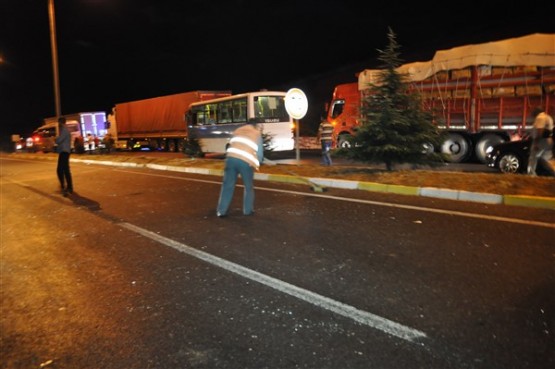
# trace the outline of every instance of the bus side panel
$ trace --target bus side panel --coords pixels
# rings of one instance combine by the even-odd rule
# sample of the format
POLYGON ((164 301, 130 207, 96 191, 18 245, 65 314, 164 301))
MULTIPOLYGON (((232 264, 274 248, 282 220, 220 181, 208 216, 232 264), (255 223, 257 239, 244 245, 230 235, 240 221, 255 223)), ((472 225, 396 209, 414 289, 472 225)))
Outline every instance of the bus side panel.
POLYGON ((290 124, 278 123, 261 123, 259 125, 263 134, 267 135, 271 137, 271 141, 270 148, 273 151, 286 151, 293 150, 295 146, 294 141, 293 133, 290 124))
POLYGON ((209 124, 196 126, 194 131, 195 137, 199 142, 201 148, 204 153, 225 153, 229 141, 234 130, 244 124, 230 124, 214 125, 209 124))

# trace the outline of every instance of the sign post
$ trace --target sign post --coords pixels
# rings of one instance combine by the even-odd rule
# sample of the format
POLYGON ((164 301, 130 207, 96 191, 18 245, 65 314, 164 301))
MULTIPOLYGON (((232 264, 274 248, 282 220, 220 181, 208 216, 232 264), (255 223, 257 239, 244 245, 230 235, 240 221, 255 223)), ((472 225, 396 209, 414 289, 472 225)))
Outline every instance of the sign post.
POLYGON ((308 109, 308 102, 306 96, 303 91, 298 88, 292 88, 286 93, 285 100, 285 107, 288 113, 293 119, 295 126, 295 130, 296 137, 295 141, 296 151, 296 159, 298 163, 300 160, 300 148, 299 125, 299 120, 303 118, 306 114, 308 109))

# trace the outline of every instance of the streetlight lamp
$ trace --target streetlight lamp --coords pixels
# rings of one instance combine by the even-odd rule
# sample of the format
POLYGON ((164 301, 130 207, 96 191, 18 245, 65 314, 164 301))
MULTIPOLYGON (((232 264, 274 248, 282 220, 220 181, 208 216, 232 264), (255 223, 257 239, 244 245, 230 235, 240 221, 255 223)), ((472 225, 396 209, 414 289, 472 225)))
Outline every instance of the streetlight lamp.
POLYGON ((50 29, 51 48, 53 69, 54 85, 55 101, 56 113, 56 117, 60 117, 61 115, 60 90, 59 85, 58 61, 57 50, 56 34, 55 21, 54 0, 48 0, 48 6, 50 29))

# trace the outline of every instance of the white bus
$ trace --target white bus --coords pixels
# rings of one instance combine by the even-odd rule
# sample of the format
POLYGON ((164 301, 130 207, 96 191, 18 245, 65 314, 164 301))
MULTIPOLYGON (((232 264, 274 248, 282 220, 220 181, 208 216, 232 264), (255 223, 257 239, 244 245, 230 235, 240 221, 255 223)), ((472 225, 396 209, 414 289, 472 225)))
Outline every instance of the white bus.
POLYGON ((285 98, 286 92, 268 91, 260 91, 234 95, 226 97, 192 103, 189 108, 186 117, 188 134, 189 138, 197 139, 203 153, 224 153, 234 130, 253 119, 256 121, 265 139, 265 148, 274 151, 285 151, 294 149, 293 121, 287 112, 285 106, 285 98))

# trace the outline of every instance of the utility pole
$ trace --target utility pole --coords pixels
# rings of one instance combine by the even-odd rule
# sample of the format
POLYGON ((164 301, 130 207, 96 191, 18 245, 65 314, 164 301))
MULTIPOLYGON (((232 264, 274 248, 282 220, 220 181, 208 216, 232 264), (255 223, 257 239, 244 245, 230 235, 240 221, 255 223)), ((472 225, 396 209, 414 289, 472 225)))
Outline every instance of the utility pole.
POLYGON ((60 89, 59 84, 58 59, 56 35, 55 19, 54 0, 48 0, 48 7, 50 27, 51 50, 52 56, 53 73, 54 83, 55 103, 56 113, 56 117, 61 117, 60 89))

